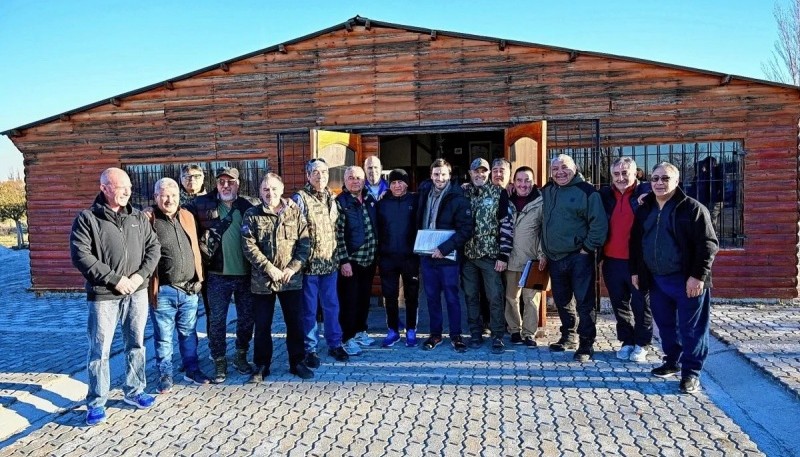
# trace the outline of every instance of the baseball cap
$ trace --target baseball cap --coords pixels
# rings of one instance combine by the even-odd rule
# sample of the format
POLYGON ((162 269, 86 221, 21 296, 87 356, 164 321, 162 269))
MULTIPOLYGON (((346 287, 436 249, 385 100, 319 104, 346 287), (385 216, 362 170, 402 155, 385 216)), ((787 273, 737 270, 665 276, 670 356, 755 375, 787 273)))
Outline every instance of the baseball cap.
POLYGON ((481 167, 486 168, 484 169, 489 170, 491 169, 489 164, 488 161, 483 158, 477 158, 472 161, 472 162, 470 166, 470 170, 472 171, 476 170, 481 167))

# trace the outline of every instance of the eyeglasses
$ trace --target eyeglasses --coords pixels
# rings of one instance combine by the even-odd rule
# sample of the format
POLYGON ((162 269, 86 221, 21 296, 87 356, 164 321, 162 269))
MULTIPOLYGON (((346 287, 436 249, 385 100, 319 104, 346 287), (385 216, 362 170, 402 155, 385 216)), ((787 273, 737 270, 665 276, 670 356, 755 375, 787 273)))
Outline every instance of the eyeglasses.
POLYGON ((233 179, 233 180, 220 179, 217 182, 218 185, 224 187, 229 186, 233 186, 238 184, 238 180, 233 179))
POLYGON ((671 177, 667 175, 660 176, 656 175, 654 175, 650 177, 650 181, 654 183, 660 181, 666 184, 667 183, 671 180, 671 177))
POLYGON ((183 175, 182 178, 186 180, 202 180, 204 177, 204 175, 200 174, 191 174, 187 175, 183 175))

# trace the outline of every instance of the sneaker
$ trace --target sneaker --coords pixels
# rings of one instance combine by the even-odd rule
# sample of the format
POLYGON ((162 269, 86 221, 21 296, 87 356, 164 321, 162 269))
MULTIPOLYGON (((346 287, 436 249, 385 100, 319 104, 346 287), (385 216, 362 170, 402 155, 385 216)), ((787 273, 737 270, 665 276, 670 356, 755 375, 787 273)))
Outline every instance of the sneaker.
POLYGON ((254 384, 258 384, 262 382, 268 375, 269 377, 270 372, 269 368, 264 366, 256 366, 254 372, 248 380, 248 383, 254 384))
POLYGON ((328 354, 333 357, 338 361, 343 362, 347 362, 349 359, 349 355, 342 346, 331 349, 329 349, 328 354))
POLYGON ((454 350, 459 353, 463 353, 467 351, 467 346, 463 341, 462 337, 459 335, 451 338, 451 343, 453 347, 454 350))
POLYGON ((165 374, 160 377, 158 387, 158 392, 161 394, 165 394, 171 391, 174 384, 173 379, 171 375, 165 374))
POLYGON ((634 349, 634 345, 624 345, 617 351, 616 355, 618 359, 623 360, 630 360, 631 353, 632 353, 634 349))
POLYGON ((661 378, 667 378, 672 376, 680 371, 680 367, 676 363, 672 362, 665 362, 664 364, 651 370, 651 373, 655 376, 661 378))
POLYGON ((97 407, 88 407, 86 417, 86 424, 90 426, 96 425, 105 421, 107 417, 106 415, 105 408, 101 406, 97 407))
POLYGON ((204 385, 210 383, 210 379, 199 369, 187 371, 184 375, 184 380, 190 383, 198 385, 204 385))
POLYGON ((416 347, 418 343, 417 340, 416 330, 414 329, 407 329, 406 332, 406 346, 409 347, 416 347))
POLYGON ((345 342, 342 347, 349 356, 361 355, 362 351, 360 345, 356 342, 354 337, 345 342))
POLYGON ((306 357, 304 361, 305 365, 310 368, 319 368, 321 361, 319 357, 316 352, 311 352, 306 355, 306 357))
POLYGON ((430 336, 423 344, 423 350, 432 350, 442 342, 442 337, 440 336, 430 336))
POLYGON ((214 377, 212 382, 216 384, 225 382, 227 373, 227 361, 224 356, 219 358, 214 359, 215 371, 214 377))
POLYGON ((628 360, 639 363, 643 363, 647 361, 648 350, 645 347, 636 345, 632 351, 628 360))
POLYGON ((692 394, 697 393, 700 389, 699 377, 692 375, 682 377, 679 388, 682 393, 688 394, 692 394))
POLYGON ((575 341, 568 337, 562 336, 558 341, 549 345, 549 349, 554 352, 562 352, 569 349, 575 349, 577 345, 576 345, 575 341))
POLYGON ((123 401, 128 404, 140 409, 146 409, 152 407, 155 403, 155 397, 145 393, 141 393, 133 396, 127 396, 123 397, 123 401))
POLYGON ((356 343, 362 346, 370 346, 375 343, 375 340, 368 335, 366 331, 356 333, 353 339, 354 339, 356 343))
POLYGON ((537 347, 537 344, 535 340, 532 336, 526 336, 523 340, 523 344, 527 347, 531 348, 533 347, 537 347))
POLYGON ((387 334, 385 338, 382 343, 382 347, 384 348, 393 346, 396 342, 400 340, 400 336, 398 332, 392 329, 388 329, 387 334))
POLYGON ((252 367, 247 360, 247 350, 237 349, 236 352, 236 356, 234 357, 233 364, 239 373, 244 374, 252 374, 253 372, 252 367))
POLYGON ((511 334, 510 340, 512 344, 516 345, 520 345, 524 343, 523 338, 522 339, 520 332, 516 332, 511 334))
POLYGON ((494 354, 500 354, 504 352, 505 350, 505 345, 504 345, 502 337, 495 337, 492 342, 491 351, 494 354))
POLYGON ((473 334, 470 339, 469 346, 471 348, 475 349, 479 349, 483 344, 483 336, 479 334, 473 334))
POLYGON ((310 379, 314 377, 314 372, 306 366, 303 362, 300 362, 289 369, 290 373, 295 375, 302 379, 310 379))
POLYGON ((585 343, 581 343, 576 351, 573 356, 574 360, 582 363, 587 362, 593 359, 594 350, 593 348, 593 344, 587 342, 585 343))

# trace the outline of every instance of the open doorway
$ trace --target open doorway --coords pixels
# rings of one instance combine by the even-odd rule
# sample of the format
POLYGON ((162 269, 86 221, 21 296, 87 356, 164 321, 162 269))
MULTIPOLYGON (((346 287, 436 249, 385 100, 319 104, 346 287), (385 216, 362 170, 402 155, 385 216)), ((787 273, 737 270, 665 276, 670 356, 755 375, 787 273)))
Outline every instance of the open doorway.
POLYGON ((472 160, 480 156, 490 162, 495 158, 504 157, 504 130, 494 130, 492 131, 468 131, 380 136, 380 157, 385 172, 398 168, 403 168, 409 173, 411 180, 411 188, 416 189, 421 182, 429 178, 429 165, 437 158, 445 158, 453 167, 452 176, 460 183, 467 182, 469 166, 472 160))

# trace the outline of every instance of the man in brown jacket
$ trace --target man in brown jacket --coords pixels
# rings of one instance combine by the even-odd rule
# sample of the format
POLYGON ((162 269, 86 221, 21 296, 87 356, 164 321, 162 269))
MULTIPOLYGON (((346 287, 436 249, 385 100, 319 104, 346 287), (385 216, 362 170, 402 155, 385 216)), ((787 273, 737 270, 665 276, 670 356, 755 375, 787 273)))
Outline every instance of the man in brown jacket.
POLYGON ((195 219, 190 212, 180 207, 180 188, 175 180, 168 178, 163 178, 155 183, 154 198, 156 204, 148 214, 161 246, 161 255, 156 272, 151 279, 149 291, 156 357, 156 364, 159 370, 159 393, 169 392, 173 385, 172 353, 173 349, 173 333, 177 328, 179 347, 185 370, 184 380, 194 384, 209 384, 209 379, 199 368, 197 349, 198 339, 196 328, 197 318, 198 295, 203 277, 195 219))

